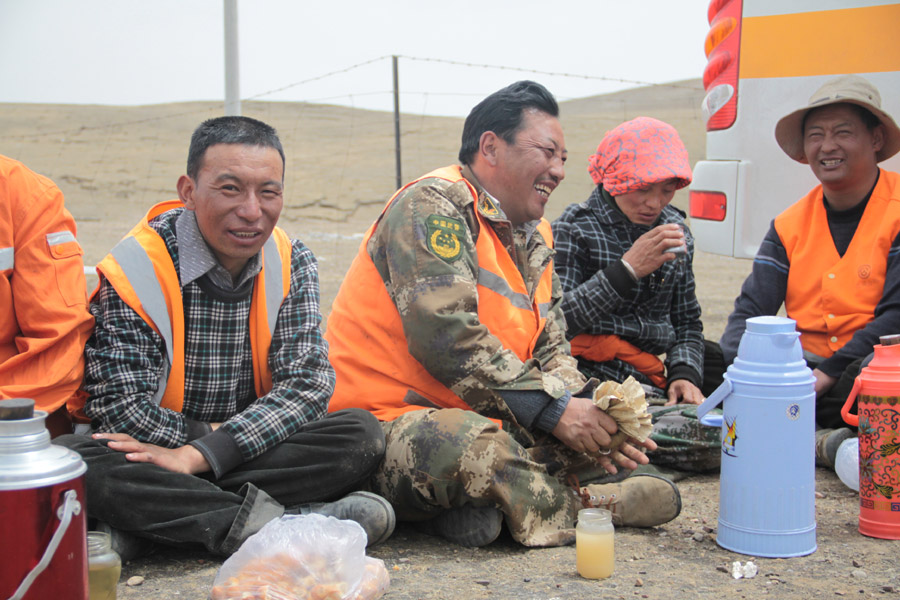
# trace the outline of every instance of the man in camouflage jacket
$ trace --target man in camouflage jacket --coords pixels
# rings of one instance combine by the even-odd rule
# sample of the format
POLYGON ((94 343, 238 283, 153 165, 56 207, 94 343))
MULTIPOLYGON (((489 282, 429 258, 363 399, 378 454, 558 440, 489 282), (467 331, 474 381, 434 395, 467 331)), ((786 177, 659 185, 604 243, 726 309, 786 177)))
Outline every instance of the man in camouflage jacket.
POLYGON ((541 220, 548 197, 563 178, 566 153, 555 100, 540 84, 520 81, 488 97, 472 110, 465 123, 459 166, 439 170, 405 187, 394 197, 369 232, 333 306, 326 334, 338 380, 329 410, 366 407, 383 421, 388 449, 370 485, 391 501, 400 520, 422 521, 424 529, 465 545, 482 546, 498 536, 503 516, 514 539, 530 547, 572 543, 574 521, 584 496, 611 507, 620 525, 650 526, 673 519, 681 509, 678 491, 668 480, 640 476, 619 484, 568 487, 567 479, 599 464, 610 472, 648 462, 636 444, 612 444, 616 421, 594 406, 588 394, 596 383, 585 381, 569 351, 561 308, 562 290, 552 267, 549 226, 541 220), (486 306, 493 294, 507 299, 511 322, 519 311, 542 318, 524 354, 513 349, 516 333, 504 324, 503 301, 486 306), (495 267, 511 260, 516 272, 505 278, 498 276, 495 267), (487 254, 498 249, 493 263, 487 254))

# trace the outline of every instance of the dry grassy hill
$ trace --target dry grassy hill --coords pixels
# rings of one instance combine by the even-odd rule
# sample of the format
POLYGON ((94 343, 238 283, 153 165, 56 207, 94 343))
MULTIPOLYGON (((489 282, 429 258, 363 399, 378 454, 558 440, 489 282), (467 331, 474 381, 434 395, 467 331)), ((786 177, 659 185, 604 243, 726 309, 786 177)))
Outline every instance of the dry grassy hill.
MULTIPOLYGON (((66 195, 67 205, 76 218, 87 264, 95 264, 155 202, 175 197, 175 182, 184 169, 190 134, 201 120, 221 114, 222 103, 194 102, 132 107, 68 105, 0 104, 0 153, 13 157, 55 180, 66 195)), ((393 117, 390 113, 314 104, 275 102, 244 102, 242 113, 271 123, 280 133, 287 156, 285 209, 280 223, 291 235, 301 238, 315 251, 321 266, 323 312, 327 312, 359 243, 359 238, 395 188, 393 117)), ((566 181, 554 192, 546 214, 552 220, 570 203, 583 201, 594 187, 586 171, 587 160, 606 131, 623 121, 641 115, 655 117, 675 125, 687 145, 692 163, 705 155, 705 134, 699 108, 703 90, 697 79, 563 102, 561 114, 569 155, 566 181)), ((401 116, 402 178, 410 179, 434 168, 456 162, 463 119, 406 114, 401 116)), ((718 321, 724 318, 745 271, 742 262, 735 272, 727 258, 698 257, 713 263, 707 270, 717 281, 701 299, 709 315, 718 321)), ((674 204, 685 209, 688 194, 684 190, 677 195, 674 204)))

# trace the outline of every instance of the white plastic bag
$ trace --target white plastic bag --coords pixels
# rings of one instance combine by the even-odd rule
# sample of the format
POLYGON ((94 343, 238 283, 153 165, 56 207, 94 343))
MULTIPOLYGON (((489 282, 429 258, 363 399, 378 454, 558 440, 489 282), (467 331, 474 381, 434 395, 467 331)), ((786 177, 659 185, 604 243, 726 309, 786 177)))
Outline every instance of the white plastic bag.
POLYGON ((840 445, 836 454, 835 463, 835 470, 840 480, 847 486, 855 491, 859 492, 859 441, 858 437, 853 437, 845 440, 840 445))
POLYGON ((224 562, 216 577, 208 600, 373 600, 382 596, 389 586, 389 577, 383 561, 365 556, 366 535, 361 526, 354 522, 314 514, 284 516, 269 522, 258 532, 246 540, 237 552, 224 562))

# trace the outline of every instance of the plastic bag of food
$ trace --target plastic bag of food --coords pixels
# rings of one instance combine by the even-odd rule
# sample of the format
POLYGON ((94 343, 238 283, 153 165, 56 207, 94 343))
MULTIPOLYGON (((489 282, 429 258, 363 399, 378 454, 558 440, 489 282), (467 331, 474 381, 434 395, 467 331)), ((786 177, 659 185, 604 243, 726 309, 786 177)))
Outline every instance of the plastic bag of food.
POLYGON ((371 600, 382 597, 389 585, 389 576, 382 561, 365 555, 366 535, 361 526, 354 522, 315 514, 303 515, 287 515, 269 522, 258 532, 246 540, 237 552, 225 561, 216 576, 209 600, 371 600))

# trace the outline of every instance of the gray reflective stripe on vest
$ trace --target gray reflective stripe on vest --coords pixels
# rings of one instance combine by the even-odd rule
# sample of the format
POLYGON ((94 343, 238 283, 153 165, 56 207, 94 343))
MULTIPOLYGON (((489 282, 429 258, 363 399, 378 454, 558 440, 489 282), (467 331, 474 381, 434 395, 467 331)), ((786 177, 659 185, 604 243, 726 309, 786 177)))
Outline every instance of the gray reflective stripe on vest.
POLYGON ((6 247, 4 248, 0 248, 0 270, 6 270, 13 269, 14 265, 14 247, 6 247))
MULTIPOLYGON (((482 267, 479 267, 478 284, 483 286, 508 299, 514 307, 529 311, 533 311, 532 302, 526 294, 518 293, 512 290, 507 281, 482 267)), ((546 317, 550 304, 548 303, 540 303, 539 308, 541 317, 546 317)))
POLYGON ((126 237, 110 251, 115 258, 135 292, 144 310, 154 323, 165 341, 168 359, 160 378, 160 384, 153 398, 156 404, 160 404, 165 391, 167 379, 173 357, 173 332, 164 295, 160 284, 156 276, 152 262, 146 251, 134 237, 126 237))
POLYGON ((164 339, 170 362, 173 356, 173 335, 166 302, 162 288, 155 274, 153 263, 145 250, 134 237, 126 237, 112 249, 111 253, 118 263, 135 292, 144 310, 153 321, 164 339))
POLYGON ((427 408, 433 408, 440 409, 441 407, 418 393, 410 389, 404 396, 403 402, 410 405, 426 407, 427 408))
POLYGON ((545 303, 539 303, 538 308, 539 306, 539 313, 541 318, 546 318, 551 305, 550 301, 545 303))
POLYGON ((59 245, 68 242, 73 242, 77 240, 72 232, 64 229, 63 231, 46 234, 46 238, 49 245, 52 246, 59 245))
POLYGON ((274 335, 278 314, 283 298, 282 261, 273 233, 263 246, 263 254, 265 273, 265 282, 266 308, 270 337, 274 335))

